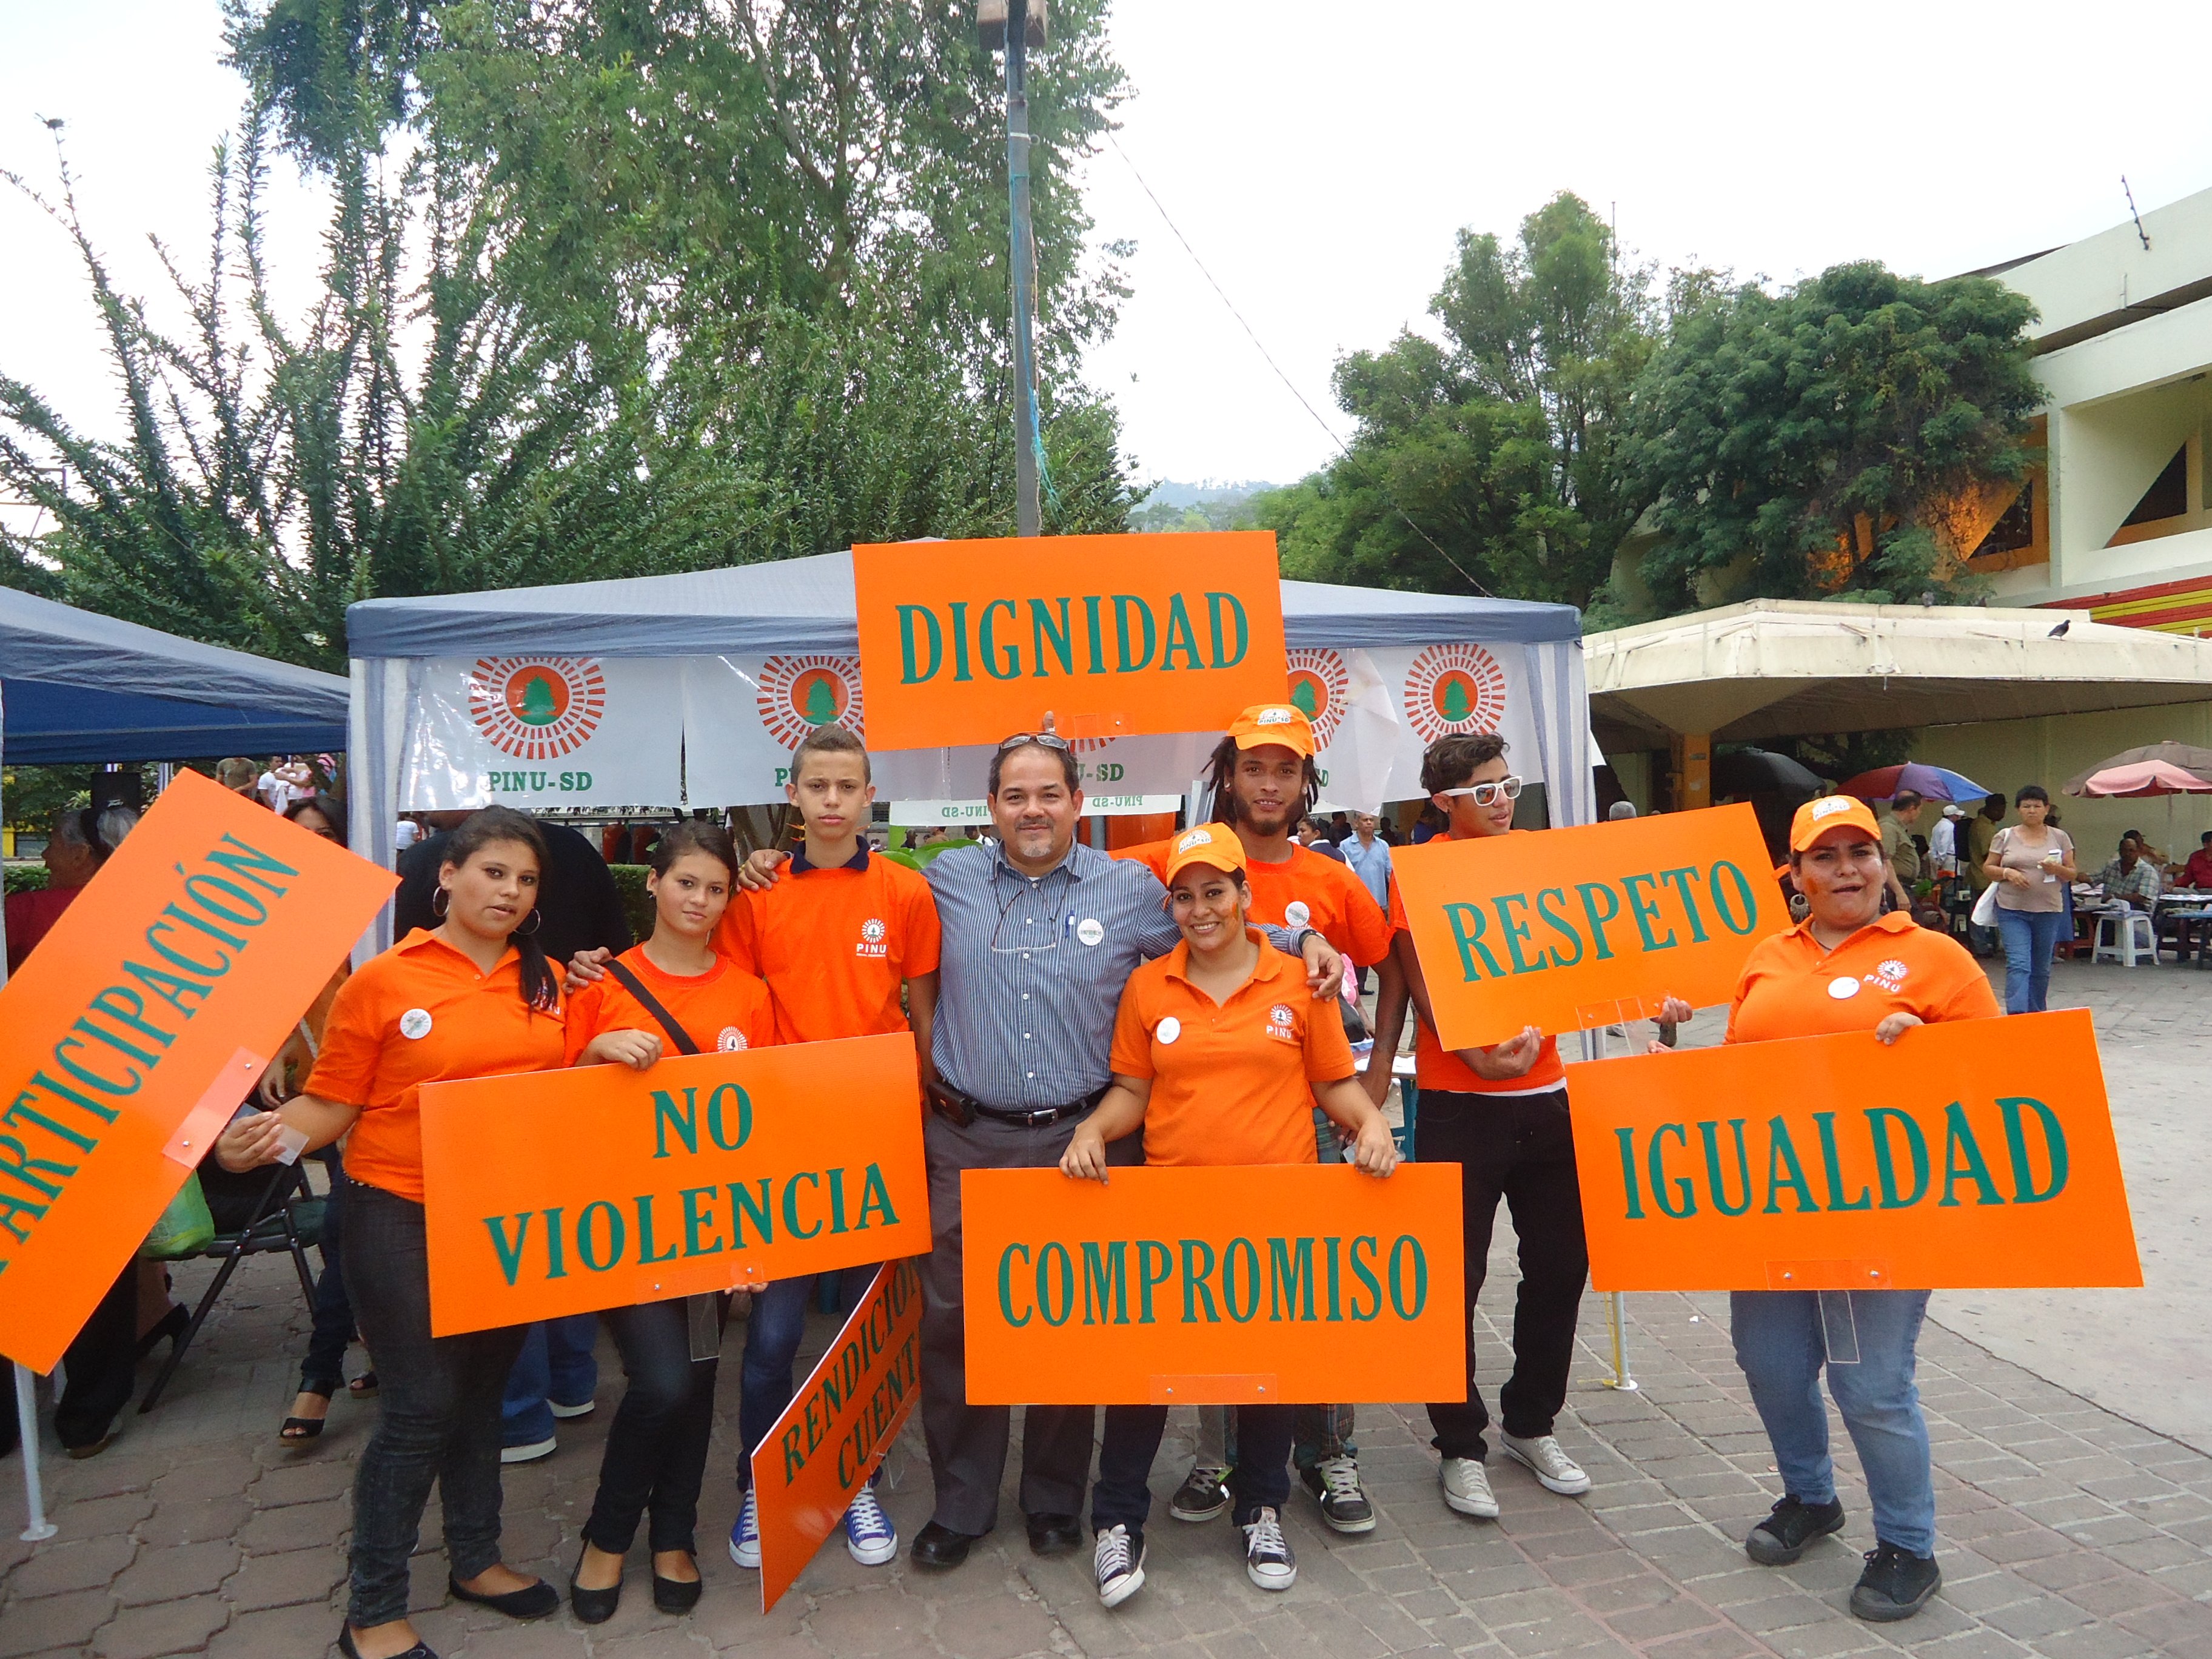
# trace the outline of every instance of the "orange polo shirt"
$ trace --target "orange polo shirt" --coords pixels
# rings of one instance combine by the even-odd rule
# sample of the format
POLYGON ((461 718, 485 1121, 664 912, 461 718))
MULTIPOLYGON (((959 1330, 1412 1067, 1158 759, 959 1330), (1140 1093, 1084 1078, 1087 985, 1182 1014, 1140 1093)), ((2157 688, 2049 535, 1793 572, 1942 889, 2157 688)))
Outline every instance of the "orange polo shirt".
MULTIPOLYGON (((1371 966, 1389 952, 1391 926, 1360 878, 1346 866, 1294 843, 1290 859, 1277 864, 1249 860, 1246 868, 1252 899, 1248 915, 1252 922, 1290 927, 1308 927, 1321 933, 1334 949, 1361 968, 1371 966)), ((1115 851, 1113 857, 1144 862, 1164 884, 1171 838, 1115 851)))
POLYGON ((765 980, 774 1008, 778 1041, 797 1042, 883 1034, 908 1029, 900 996, 903 980, 937 970, 941 935, 934 900, 923 875, 904 865, 872 855, 864 846, 848 864, 819 870, 795 854, 771 888, 734 895, 716 935, 715 948, 744 971, 765 980))
POLYGON ((1946 935, 1920 927, 1902 912, 1892 912, 1862 927, 1832 951, 1821 947, 1810 933, 1810 919, 1754 946, 1747 959, 1729 1013, 1725 1042, 1754 1042, 1871 1030, 1890 1013, 1905 1012, 1929 1023, 1997 1017, 2001 1011, 1982 967, 1965 948, 1946 935))
POLYGON ((1334 1004, 1310 997, 1301 964, 1247 929, 1261 948, 1252 977, 1223 1004, 1188 981, 1188 944, 1139 967, 1128 977, 1119 1006, 1109 1063, 1115 1074, 1152 1081, 1144 1125, 1146 1162, 1157 1166, 1316 1163, 1310 1085, 1351 1078, 1353 1060, 1334 1004))
MULTIPOLYGON (((632 972, 702 1052, 730 1052, 776 1042, 773 1009, 765 984, 718 953, 708 972, 696 976, 672 975, 652 963, 641 944, 617 959, 632 972)), ((565 1060, 573 1066, 592 1040, 611 1030, 642 1030, 663 1038, 664 1053, 678 1053, 660 1022, 611 974, 571 997, 565 1015, 565 1060)))
POLYGON ((563 1065, 563 1017, 560 1012, 531 1009, 521 1000, 520 954, 512 948, 489 975, 428 931, 418 929, 355 973, 336 993, 307 1091, 325 1099, 364 1108, 346 1143, 346 1172, 356 1179, 420 1203, 423 1197, 419 1104, 422 1084, 554 1069, 563 1065))
MULTIPOLYGON (((1546 1034, 1538 1057, 1528 1073, 1515 1079, 1489 1079, 1477 1074, 1452 1052, 1443 1048, 1427 1020, 1419 1020, 1416 1036, 1416 1083, 1419 1089, 1497 1095, 1529 1095, 1565 1086, 1565 1077, 1554 1035, 1546 1034)), ((1389 882, 1389 920, 1395 932, 1411 933, 1395 874, 1389 882)))

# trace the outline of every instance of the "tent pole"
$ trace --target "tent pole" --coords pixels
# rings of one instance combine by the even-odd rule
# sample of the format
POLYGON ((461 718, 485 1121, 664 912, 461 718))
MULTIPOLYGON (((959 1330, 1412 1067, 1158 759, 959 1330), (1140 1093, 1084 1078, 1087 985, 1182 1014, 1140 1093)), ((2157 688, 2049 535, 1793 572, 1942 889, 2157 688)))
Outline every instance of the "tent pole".
POLYGON ((59 1529, 47 1519, 44 1509, 40 1469, 34 1374, 21 1363, 14 1364, 16 1412, 24 1465, 27 1525, 18 1537, 25 1542, 40 1542, 55 1536, 59 1529))

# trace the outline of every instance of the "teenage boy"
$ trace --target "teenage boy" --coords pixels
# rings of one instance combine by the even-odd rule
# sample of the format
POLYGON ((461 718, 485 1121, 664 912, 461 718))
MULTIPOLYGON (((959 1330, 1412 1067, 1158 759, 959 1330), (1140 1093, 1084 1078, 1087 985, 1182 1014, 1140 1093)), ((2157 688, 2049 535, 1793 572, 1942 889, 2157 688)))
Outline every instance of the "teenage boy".
MULTIPOLYGON (((802 823, 804 838, 771 885, 744 886, 732 898, 715 938, 715 950, 767 983, 780 1043, 797 1043, 913 1030, 919 1056, 929 1054, 936 995, 940 933, 934 900, 919 872, 871 854, 862 839, 875 795, 868 756, 860 740, 842 727, 824 725, 806 735, 793 753, 786 794, 802 823)), ((750 1457, 794 1395, 793 1369, 816 1275, 774 1281, 756 1293, 749 1316, 739 1410, 745 1497, 730 1539, 731 1559, 744 1568, 761 1564, 757 1502, 750 1483, 750 1457)), ((897 1555, 897 1534, 870 1487, 862 1488, 843 1517, 848 1552, 863 1565, 887 1565, 897 1555)), ((841 1300, 848 1310, 864 1291, 873 1269, 852 1267, 843 1273, 841 1300)))
MULTIPOLYGON (((1320 791, 1316 738, 1308 716, 1293 704, 1270 702, 1245 708, 1224 734, 1208 761, 1209 817, 1232 827, 1245 853, 1252 922, 1315 929, 1363 975, 1373 965, 1386 992, 1402 992, 1388 921, 1373 895, 1334 847, 1292 833, 1311 824, 1320 791)), ((1352 1406, 1302 1406, 1297 1412, 1294 1463, 1301 1482, 1316 1497, 1326 1523, 1341 1533, 1365 1533, 1376 1527, 1375 1511, 1362 1486, 1357 1460, 1352 1406)), ((1170 1504, 1171 1516, 1192 1522, 1208 1519, 1229 1508, 1228 1469, 1235 1460, 1229 1407, 1200 1407, 1200 1446, 1191 1470, 1170 1504)), ((1164 879, 1175 838, 1125 849, 1115 856, 1143 861, 1164 879)), ((1322 1163, 1343 1161, 1334 1123, 1316 1108, 1316 1153, 1322 1163)))

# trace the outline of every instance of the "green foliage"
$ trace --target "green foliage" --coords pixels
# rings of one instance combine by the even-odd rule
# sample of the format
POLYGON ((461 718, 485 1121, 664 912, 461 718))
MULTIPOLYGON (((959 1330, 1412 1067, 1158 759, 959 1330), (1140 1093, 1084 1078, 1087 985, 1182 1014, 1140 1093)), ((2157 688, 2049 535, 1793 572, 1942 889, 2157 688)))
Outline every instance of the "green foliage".
POLYGON ((4 872, 4 890, 6 895, 45 890, 49 884, 49 872, 43 864, 9 866, 4 872))
POLYGON ((918 871, 926 869, 935 859, 951 850, 980 845, 980 842, 974 837, 950 837, 945 840, 918 848, 906 846, 902 842, 887 842, 886 849, 878 855, 918 871))
POLYGON ((641 941, 651 936, 657 925, 655 904, 645 887, 651 866, 636 864, 609 864, 608 867, 615 883, 634 939, 641 941))
POLYGON ((22 831, 46 833, 61 811, 83 808, 90 804, 89 769, 83 766, 46 766, 21 765, 9 767, 0 780, 0 809, 7 826, 22 831))
POLYGON ((1838 266, 1780 294, 1752 286, 1705 295, 1677 314, 1667 343, 1638 384, 1620 463, 1629 499, 1654 502, 1650 521, 1664 538, 1644 556, 1640 573, 1662 613, 1693 609, 1714 596, 1911 600, 1927 592, 1952 603, 1973 599, 1978 589, 1948 532, 1956 505, 1992 481, 2017 479, 2034 458, 2022 447, 2029 415, 2042 399, 2023 332, 2036 313, 2027 300, 1990 278, 1960 277, 1929 284, 1861 263, 1838 266))

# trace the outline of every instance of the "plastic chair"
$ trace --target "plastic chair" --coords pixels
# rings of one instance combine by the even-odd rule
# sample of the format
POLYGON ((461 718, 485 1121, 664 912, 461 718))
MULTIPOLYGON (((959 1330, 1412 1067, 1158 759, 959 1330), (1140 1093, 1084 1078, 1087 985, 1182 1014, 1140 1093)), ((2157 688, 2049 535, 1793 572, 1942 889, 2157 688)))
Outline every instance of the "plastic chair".
POLYGON ((2112 960, 2130 969, 2144 960, 2155 966, 2160 961, 2154 921, 2148 914, 2131 909, 2103 912, 2097 918, 2095 943, 2092 953, 2092 962, 2112 960), (2112 929, 2112 941, 2107 943, 2107 929, 2112 929))
POLYGON ((319 1242, 325 1200, 313 1194, 303 1166, 278 1164, 255 1211, 255 1219, 244 1230, 217 1234, 198 1256, 222 1261, 218 1269, 138 1409, 142 1415, 153 1409, 240 1262, 247 1255, 288 1249, 295 1265, 303 1298, 312 1316, 315 1303, 315 1283, 305 1252, 319 1242))

